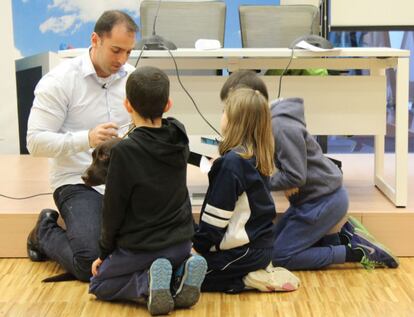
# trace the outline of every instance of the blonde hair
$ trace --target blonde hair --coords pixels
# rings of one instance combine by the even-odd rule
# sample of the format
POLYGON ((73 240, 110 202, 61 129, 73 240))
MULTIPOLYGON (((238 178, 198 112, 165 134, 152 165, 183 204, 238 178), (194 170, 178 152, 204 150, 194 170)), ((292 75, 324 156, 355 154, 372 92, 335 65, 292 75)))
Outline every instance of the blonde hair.
POLYGON ((224 111, 227 117, 227 125, 223 132, 223 139, 219 146, 219 153, 222 155, 233 149, 246 159, 256 156, 256 167, 261 174, 265 176, 271 176, 275 170, 274 161, 274 140, 272 132, 270 110, 266 99, 259 91, 248 88, 240 88, 230 92, 225 102, 224 111))

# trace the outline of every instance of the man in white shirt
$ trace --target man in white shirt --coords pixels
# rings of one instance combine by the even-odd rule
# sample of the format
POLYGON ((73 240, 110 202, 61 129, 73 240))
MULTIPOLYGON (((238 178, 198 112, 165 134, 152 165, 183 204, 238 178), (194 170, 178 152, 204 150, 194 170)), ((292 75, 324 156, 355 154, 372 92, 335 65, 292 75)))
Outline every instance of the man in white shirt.
POLYGON ((125 97, 125 86, 128 75, 134 69, 131 65, 125 64, 134 46, 138 27, 131 17, 122 11, 113 10, 104 12, 96 23, 91 39, 91 47, 87 53, 59 65, 41 79, 35 89, 35 97, 28 122, 27 143, 30 153, 35 156, 45 156, 50 158, 50 180, 56 205, 65 223, 66 230, 57 225, 58 213, 50 209, 42 209, 35 227, 28 236, 27 249, 29 258, 34 261, 49 259, 55 260, 79 280, 88 281, 91 276, 91 264, 99 255, 98 241, 100 234, 103 187, 90 188, 84 185, 81 176, 90 163, 92 149, 102 142, 118 135, 118 128, 131 120, 122 104, 125 97))

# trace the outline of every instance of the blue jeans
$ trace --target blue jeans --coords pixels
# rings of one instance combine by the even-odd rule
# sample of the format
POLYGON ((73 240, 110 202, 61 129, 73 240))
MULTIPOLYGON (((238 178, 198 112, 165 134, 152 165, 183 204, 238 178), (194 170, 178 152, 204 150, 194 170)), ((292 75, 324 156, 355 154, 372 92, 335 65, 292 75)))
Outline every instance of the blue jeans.
POLYGON ((110 301, 121 300, 127 300, 138 301, 148 296, 148 271, 152 263, 159 258, 165 258, 170 261, 174 269, 178 268, 190 255, 191 247, 191 241, 186 241, 161 250, 153 251, 138 251, 134 252, 118 248, 110 255, 105 259, 99 268, 96 276, 91 278, 89 292, 95 295, 98 299, 110 301))
POLYGON ((348 208, 348 195, 345 189, 342 187, 333 193, 320 198, 316 201, 305 203, 299 206, 290 206, 276 225, 276 237, 273 247, 272 261, 274 266, 281 266, 291 270, 296 270, 317 269, 325 267, 331 264, 339 264, 345 262, 345 246, 337 243, 328 244, 323 243, 323 239, 332 228, 346 215, 348 208))
POLYGON ((67 271, 71 273, 79 280, 89 282, 91 275, 91 264, 99 255, 99 241, 101 225, 102 211, 101 213, 103 196, 93 189, 81 184, 75 185, 65 185, 56 189, 53 196, 57 207, 61 216, 65 222, 66 230, 55 223, 47 223, 39 229, 39 242, 41 251, 47 255, 47 257, 58 262, 67 271))

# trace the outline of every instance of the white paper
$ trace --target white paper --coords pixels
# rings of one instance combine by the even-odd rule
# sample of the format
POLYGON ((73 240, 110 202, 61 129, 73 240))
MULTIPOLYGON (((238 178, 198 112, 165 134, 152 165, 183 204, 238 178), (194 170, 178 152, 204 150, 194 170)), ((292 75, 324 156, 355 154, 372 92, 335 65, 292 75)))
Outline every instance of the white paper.
POLYGON ((219 49, 221 48, 221 44, 220 41, 213 39, 198 39, 195 43, 195 47, 196 49, 205 50, 210 50, 219 49))

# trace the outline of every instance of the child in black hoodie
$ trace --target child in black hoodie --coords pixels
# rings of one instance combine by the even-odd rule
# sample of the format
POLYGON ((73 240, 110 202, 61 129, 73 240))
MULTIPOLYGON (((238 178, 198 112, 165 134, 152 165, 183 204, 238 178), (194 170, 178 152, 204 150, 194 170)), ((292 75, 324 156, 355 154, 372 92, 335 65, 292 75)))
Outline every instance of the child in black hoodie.
POLYGON ((103 204, 103 213, 100 243, 100 256, 93 264, 90 292, 103 300, 130 300, 138 302, 147 302, 150 313, 154 315, 169 313, 174 307, 190 307, 198 301, 200 294, 200 287, 206 271, 206 261, 200 256, 191 256, 191 239, 193 235, 193 222, 190 202, 186 184, 186 171, 189 152, 188 138, 183 125, 174 118, 163 119, 162 114, 171 108, 172 104, 169 94, 169 80, 165 73, 155 67, 142 67, 135 70, 128 79, 126 86, 127 98, 124 103, 136 127, 129 135, 112 149, 103 204), (172 295, 170 288, 177 290, 172 295), (177 281, 177 285, 172 285, 171 281, 177 281))

